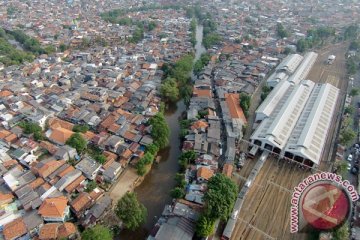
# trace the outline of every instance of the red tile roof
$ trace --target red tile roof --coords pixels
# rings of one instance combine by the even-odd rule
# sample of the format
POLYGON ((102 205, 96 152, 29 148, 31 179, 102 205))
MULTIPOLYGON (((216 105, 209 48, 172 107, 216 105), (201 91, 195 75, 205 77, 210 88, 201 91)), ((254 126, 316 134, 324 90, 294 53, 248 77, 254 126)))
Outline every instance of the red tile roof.
POLYGON ((27 229, 25 224, 22 218, 18 218, 5 225, 3 229, 3 233, 5 240, 12 240, 22 236, 27 233, 27 229))
POLYGON ((43 217, 50 217, 59 218, 64 217, 65 211, 66 207, 67 209, 67 204, 68 200, 63 196, 59 197, 53 198, 48 198, 44 200, 38 211, 39 214, 43 217))

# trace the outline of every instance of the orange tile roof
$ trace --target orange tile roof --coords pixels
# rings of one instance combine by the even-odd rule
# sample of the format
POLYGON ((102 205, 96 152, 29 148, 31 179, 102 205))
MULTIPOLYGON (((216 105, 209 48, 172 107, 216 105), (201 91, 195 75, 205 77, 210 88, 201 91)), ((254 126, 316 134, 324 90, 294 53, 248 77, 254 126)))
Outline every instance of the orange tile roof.
POLYGON ((132 155, 132 152, 128 149, 127 149, 120 155, 123 157, 127 159, 132 155))
POLYGON ((39 239, 44 240, 57 239, 58 235, 58 232, 59 226, 62 224, 58 223, 50 223, 43 225, 40 230, 39 239))
POLYGON ((63 217, 65 213, 65 209, 67 208, 67 204, 68 200, 63 196, 59 197, 53 198, 46 198, 43 202, 38 211, 39 214, 43 217, 63 217))
POLYGON ((13 134, 11 134, 4 138, 6 139, 3 139, 7 142, 9 142, 13 143, 17 138, 17 136, 16 135, 12 133, 13 134))
POLYGON ((89 193, 91 198, 96 201, 104 194, 104 191, 100 188, 96 187, 98 188, 96 188, 92 191, 89 193))
POLYGON ((96 134, 90 131, 86 131, 88 132, 82 133, 81 134, 85 139, 90 140, 96 135, 96 134))
POLYGON ((205 128, 205 129, 208 128, 209 124, 206 122, 199 120, 194 123, 193 124, 191 127, 192 130, 196 129, 205 128))
POLYGON ((4 139, 11 134, 11 132, 4 129, 1 129, 0 132, 0 139, 4 139))
POLYGON ((13 194, 9 193, 7 194, 3 194, 5 193, 0 192, 0 204, 3 204, 12 202, 12 201, 14 198, 13 194))
POLYGON ((111 114, 107 117, 100 123, 101 127, 105 128, 109 128, 118 118, 118 115, 113 113, 111 114))
POLYGON ((231 177, 232 176, 233 166, 232 164, 225 163, 223 167, 223 169, 222 173, 228 177, 231 177))
POLYGON ((117 156, 117 155, 113 153, 108 151, 104 151, 103 154, 108 160, 111 159, 116 160, 117 156))
POLYGON ((131 113, 124 110, 120 108, 121 109, 117 109, 116 112, 122 116, 126 116, 124 117, 127 118, 127 119, 131 117, 133 115, 131 113))
POLYGON ((200 178, 200 177, 206 180, 209 180, 214 174, 214 173, 211 169, 204 167, 200 167, 197 171, 197 177, 200 178))
POLYGON ((62 144, 65 144, 67 140, 71 137, 74 132, 71 131, 67 129, 63 128, 55 128, 57 129, 53 129, 50 136, 49 135, 49 139, 62 144))
POLYGON ((103 167, 105 170, 109 168, 114 161, 115 163, 115 160, 111 158, 110 159, 106 159, 108 160, 103 164, 103 167))
POLYGON ((58 148, 53 144, 49 142, 45 141, 41 141, 40 143, 40 147, 41 147, 47 150, 49 153, 54 154, 55 154, 58 148))
POLYGON ((76 189, 80 184, 80 183, 86 179, 82 174, 81 176, 80 176, 66 187, 65 190, 66 192, 70 193, 76 189))
POLYGON ((228 106, 231 118, 237 118, 241 119, 246 125, 247 121, 244 114, 239 102, 239 94, 233 93, 226 93, 225 96, 226 102, 228 106))
POLYGON ((79 196, 74 199, 70 204, 73 209, 77 212, 79 212, 83 210, 89 206, 92 200, 92 199, 88 193, 86 192, 82 192, 84 193, 80 193, 79 196))
POLYGON ((131 140, 135 138, 136 134, 130 131, 126 131, 124 135, 124 138, 131 140))
POLYGON ((120 125, 119 125, 115 123, 111 124, 108 128, 108 131, 115 133, 120 129, 120 125))
POLYGON ((66 129, 72 131, 74 124, 71 123, 57 118, 51 118, 50 120, 49 118, 48 125, 49 123, 49 128, 53 129, 61 127, 60 128, 66 129))
POLYGON ((8 169, 14 165, 18 164, 18 161, 13 159, 9 160, 5 162, 3 162, 3 166, 8 169))
MULTIPOLYGON (((57 169, 62 166, 65 162, 65 160, 61 160, 57 161, 58 160, 53 160, 46 163, 39 169, 37 169, 37 173, 42 177, 45 178, 55 171, 57 169)), ((36 169, 35 170, 36 172, 36 169)))
POLYGON ((45 182, 43 178, 39 177, 38 178, 34 180, 34 181, 29 184, 29 185, 32 189, 36 189, 37 188, 43 184, 45 182))
POLYGON ((2 90, 1 92, 0 90, 0 98, 7 97, 12 95, 14 94, 10 91, 6 90, 2 90))
POLYGON ((60 177, 60 178, 64 176, 68 173, 73 171, 76 169, 74 167, 70 165, 71 166, 69 166, 57 175, 60 177))
POLYGON ((207 97, 211 98, 212 97, 212 93, 210 89, 200 89, 194 88, 193 91, 193 95, 197 97, 207 97))
POLYGON ((76 233, 77 231, 76 227, 73 223, 67 222, 63 223, 58 229, 58 239, 61 239, 66 238, 76 233))
POLYGON ((27 233, 27 229, 25 224, 22 218, 18 218, 5 225, 3 229, 3 233, 5 240, 12 240, 22 236, 27 233))

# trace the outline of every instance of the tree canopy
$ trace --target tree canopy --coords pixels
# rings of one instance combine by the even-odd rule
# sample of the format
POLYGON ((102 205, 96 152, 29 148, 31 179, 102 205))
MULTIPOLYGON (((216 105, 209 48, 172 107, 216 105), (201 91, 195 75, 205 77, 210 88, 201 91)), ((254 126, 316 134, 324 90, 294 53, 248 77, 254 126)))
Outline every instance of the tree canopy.
POLYGON ((161 149, 167 146, 169 142, 170 130, 165 118, 165 116, 161 113, 157 113, 156 115, 152 117, 149 121, 151 126, 152 126, 151 133, 152 138, 153 136, 154 144, 160 148, 161 149))
POLYGON ((43 140, 44 138, 42 131, 42 129, 38 124, 30 122, 21 122, 20 121, 19 126, 24 129, 24 133, 27 134, 33 134, 34 139, 37 141, 43 140))
POLYGON ((240 96, 240 106, 244 112, 245 116, 249 115, 248 114, 249 108, 250 108, 251 96, 247 94, 243 93, 241 93, 240 96))
POLYGON ((134 230, 140 226, 145 220, 146 219, 147 211, 143 204, 139 203, 137 199, 135 193, 126 193, 118 202, 115 211, 118 217, 122 220, 124 224, 127 229, 134 230))
POLYGON ((201 215, 198 220, 196 226, 196 235, 199 237, 205 237, 211 235, 214 231, 215 221, 212 219, 210 219, 203 215, 201 215))
POLYGON ((112 233, 109 228, 106 227, 101 225, 97 225, 95 226, 90 228, 86 228, 84 232, 81 234, 81 238, 84 240, 112 240, 113 238, 112 233))
POLYGON ((32 54, 21 50, 19 50, 8 42, 8 36, 4 29, 0 28, 0 62, 4 64, 5 66, 16 65, 21 64, 25 62, 29 62, 33 61, 34 57, 32 54))
POLYGON ((339 228, 333 231, 333 239, 336 240, 341 240, 350 239, 349 229, 349 225, 346 223, 344 224, 339 228))
POLYGON ((278 22, 277 27, 277 35, 281 38, 289 37, 290 34, 289 33, 280 22, 279 24, 278 22))
POLYGON ((192 150, 185 152, 180 155, 179 160, 180 169, 183 171, 185 171, 189 163, 194 163, 194 162, 196 158, 196 153, 192 150))
POLYGON ((230 215, 237 196, 237 187, 235 183, 229 178, 222 174, 218 173, 209 180, 208 185, 208 190, 204 196, 205 208, 206 206, 205 213, 209 218, 214 220, 219 218, 225 221, 230 215))
POLYGON ((162 98, 166 101, 175 102, 178 100, 179 96, 179 90, 177 86, 176 79, 172 78, 166 78, 161 85, 160 91, 162 98))
POLYGON ((87 145, 87 141, 78 133, 74 133, 66 142, 66 144, 76 149, 78 153, 81 153, 86 149, 87 145))
POLYGON ((359 95, 359 93, 360 89, 358 88, 352 88, 350 92, 350 96, 355 96, 359 95))
POLYGON ((89 130, 89 126, 87 124, 83 125, 76 124, 76 126, 75 124, 72 130, 75 132, 79 132, 84 133, 88 131, 89 130))
POLYGON ((349 144, 355 139, 356 135, 356 134, 353 130, 349 128, 347 128, 343 129, 340 133, 340 143, 344 145, 348 145, 349 144))

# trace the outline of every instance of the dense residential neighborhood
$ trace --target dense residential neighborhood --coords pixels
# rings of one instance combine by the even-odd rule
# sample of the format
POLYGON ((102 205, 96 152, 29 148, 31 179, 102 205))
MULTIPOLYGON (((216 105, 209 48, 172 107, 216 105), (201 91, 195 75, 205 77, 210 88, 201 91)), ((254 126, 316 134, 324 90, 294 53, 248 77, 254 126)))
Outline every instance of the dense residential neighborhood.
POLYGON ((359 145, 358 112, 360 100, 356 100, 360 90, 359 62, 360 4, 356 1, 327 0, 310 2, 268 0, 242 1, 207 1, 155 0, 147 1, 109 0, 87 1, 82 0, 40 1, 7 0, 0 3, 0 239, 136 239, 161 240, 224 239, 320 239, 359 239, 360 226, 359 201, 354 202, 347 221, 339 228, 326 233, 318 231, 295 235, 290 234, 290 209, 291 191, 306 177, 319 171, 337 173, 354 186, 359 186, 359 145))

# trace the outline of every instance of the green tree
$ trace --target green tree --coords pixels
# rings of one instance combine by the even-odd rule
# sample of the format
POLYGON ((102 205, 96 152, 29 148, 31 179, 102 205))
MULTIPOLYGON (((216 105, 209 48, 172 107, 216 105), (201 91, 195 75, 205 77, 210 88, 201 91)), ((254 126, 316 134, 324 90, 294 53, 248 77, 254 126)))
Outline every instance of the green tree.
POLYGON ((343 145, 348 145, 355 139, 356 135, 356 134, 353 130, 349 128, 346 128, 340 132, 340 143, 343 145))
POLYGON ((349 58, 346 63, 346 67, 347 67, 348 74, 354 75, 356 73, 357 69, 357 65, 353 59, 351 58, 349 58))
POLYGON ((11 16, 12 15, 15 13, 16 13, 17 10, 18 9, 13 6, 9 6, 7 9, 7 15, 11 16))
POLYGON ((42 129, 38 124, 30 122, 22 122, 18 124, 20 125, 19 126, 23 128, 24 129, 24 133, 27 134, 32 134, 38 132, 42 132, 42 129))
POLYGON ((44 50, 45 53, 50 54, 56 52, 56 48, 52 45, 49 45, 45 47, 44 50))
POLYGON ((204 200, 206 208, 205 211, 206 215, 211 219, 217 219, 219 218, 226 221, 231 213, 232 209, 237 197, 237 187, 235 183, 229 178, 222 174, 218 173, 209 180, 208 185, 208 189, 204 196, 204 200))
POLYGON ((214 232, 215 222, 213 219, 210 219, 206 216, 205 215, 201 215, 198 220, 196 226, 196 235, 199 237, 206 237, 210 235, 214 232))
POLYGON ((176 173, 175 178, 174 178, 176 182, 176 186, 177 186, 183 189, 184 187, 185 189, 186 183, 185 178, 185 174, 180 173, 176 173))
POLYGON ((101 155, 96 155, 94 158, 98 163, 103 164, 106 162, 106 157, 104 155, 100 154, 101 155))
POLYGON ((250 103, 251 99, 250 95, 243 93, 241 93, 240 96, 240 106, 244 112, 244 113, 247 117, 248 114, 248 111, 250 107, 250 103))
POLYGON ((350 92, 350 96, 355 96, 359 95, 359 91, 360 91, 358 88, 352 88, 350 92))
POLYGON ((283 53, 286 55, 291 54, 289 53, 293 53, 293 50, 291 48, 287 47, 285 48, 283 53))
POLYGON ((359 40, 357 41, 352 41, 349 47, 350 50, 356 51, 360 50, 360 41, 359 40))
POLYGON ((163 114, 162 113, 158 113, 149 120, 151 127, 152 125, 151 131, 151 135, 153 138, 155 146, 156 145, 161 149, 167 146, 169 141, 170 131, 169 127, 167 123, 163 114))
POLYGON ((288 31, 287 31, 281 23, 278 23, 277 26, 277 33, 278 37, 283 38, 288 37, 289 35, 288 31))
POLYGON ((149 152, 147 152, 142 158, 142 160, 146 166, 147 165, 152 164, 154 159, 154 155, 149 152))
POLYGON ((176 80, 172 78, 165 79, 161 86, 160 91, 161 95, 166 101, 175 102, 179 99, 179 90, 177 86, 176 80))
POLYGON ((87 141, 78 133, 74 133, 66 142, 66 144, 76 149, 78 153, 81 153, 86 149, 87 145, 87 141))
POLYGON ((183 171, 185 171, 189 163, 194 163, 195 160, 197 155, 196 154, 193 150, 191 150, 186 152, 185 152, 180 155, 179 160, 180 169, 183 171))
POLYGON ((42 132, 35 132, 33 136, 36 141, 39 141, 44 140, 44 136, 42 132))
POLYGON ((87 192, 91 192, 97 187, 97 183, 95 181, 91 181, 87 183, 85 191, 87 192))
POLYGON ((351 39, 355 39, 357 38, 359 33, 359 29, 358 25, 351 25, 347 27, 344 32, 344 39, 346 40, 351 39))
POLYGON ((76 124, 76 126, 75 124, 72 130, 75 132, 78 132, 85 133, 89 130, 89 126, 87 124, 83 125, 76 124))
POLYGON ((148 145, 146 148, 146 151, 155 156, 159 150, 159 147, 157 145, 153 144, 150 144, 152 145, 148 145))
POLYGON ((97 225, 95 226, 90 228, 86 228, 84 232, 81 234, 81 238, 84 240, 112 240, 113 238, 111 231, 106 227, 101 225, 97 225))
POLYGON ((117 203, 115 211, 117 215, 123 222, 126 228, 132 230, 132 231, 139 227, 145 220, 146 219, 147 211, 143 204, 142 204, 138 201, 136 196, 135 193, 126 193, 117 203))
POLYGON ((184 189, 180 187, 175 187, 175 188, 171 190, 170 194, 172 198, 177 198, 175 199, 183 198, 185 195, 184 189))
POLYGON ((150 22, 149 22, 148 26, 148 30, 151 31, 155 29, 157 25, 156 22, 152 21, 150 22))
POLYGON ((343 240, 350 239, 349 228, 349 227, 348 223, 346 223, 339 228, 333 231, 333 240, 343 240))
POLYGON ((146 172, 146 166, 143 161, 139 160, 136 164, 136 167, 135 165, 137 172, 137 173, 139 176, 143 176, 146 172))
POLYGON ((305 52, 308 46, 307 45, 307 41, 306 43, 305 39, 301 38, 303 39, 299 39, 297 42, 296 47, 297 47, 297 51, 301 52, 305 52))
POLYGON ((60 51, 63 52, 68 49, 68 46, 66 44, 62 43, 61 43, 59 47, 60 51))
POLYGON ((345 114, 353 114, 355 109, 354 108, 354 107, 350 105, 346 107, 344 111, 345 114))

